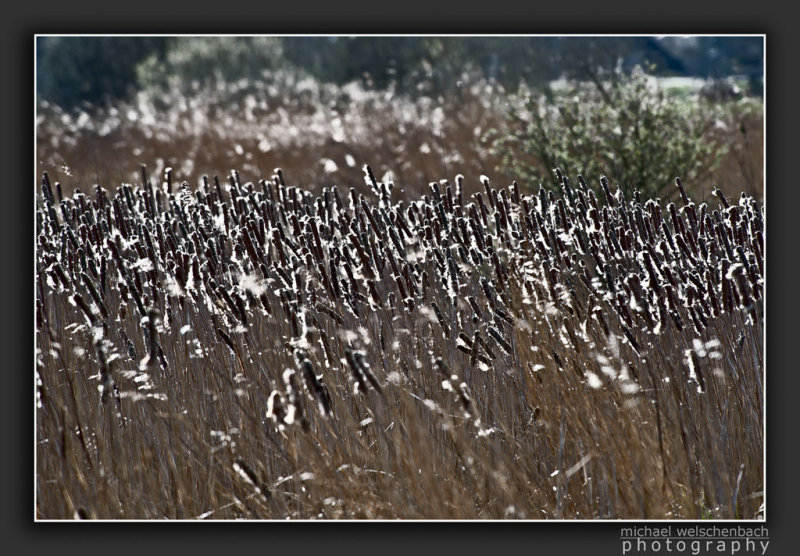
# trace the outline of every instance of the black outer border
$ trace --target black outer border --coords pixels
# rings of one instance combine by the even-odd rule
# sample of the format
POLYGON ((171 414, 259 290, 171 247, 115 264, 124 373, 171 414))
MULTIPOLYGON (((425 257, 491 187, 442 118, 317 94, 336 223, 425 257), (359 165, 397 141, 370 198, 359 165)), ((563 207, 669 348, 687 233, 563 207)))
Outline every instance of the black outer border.
POLYGON ((3 383, 2 422, 5 436, 1 459, 2 540, 13 554, 43 553, 126 554, 187 552, 212 554, 246 549, 259 553, 365 553, 369 552, 478 554, 519 553, 560 554, 621 554, 620 523, 573 522, 517 523, 322 523, 181 524, 144 523, 62 524, 33 522, 31 439, 32 287, 32 201, 30 190, 33 136, 33 34, 142 33, 294 33, 369 34, 376 33, 551 34, 606 33, 767 34, 768 193, 768 448, 767 461, 769 554, 787 554, 794 543, 790 531, 796 504, 797 478, 794 472, 795 415, 787 412, 796 391, 796 372, 788 349, 791 332, 789 305, 797 302, 790 286, 796 259, 789 211, 796 201, 797 187, 788 173, 796 145, 789 123, 798 121, 793 95, 797 85, 792 53, 799 51, 789 13, 776 7, 771 12, 764 2, 709 4, 680 0, 657 4, 650 2, 560 2, 550 5, 500 0, 478 2, 470 0, 437 4, 407 0, 399 3, 357 2, 262 2, 257 4, 232 0, 221 3, 200 0, 167 3, 147 0, 125 3, 39 0, 5 7, 0 36, 4 79, 0 82, 3 174, 2 184, 7 202, 0 204, 3 248, 14 250, 2 278, 4 297, 2 320, 3 363, 0 370, 11 383, 3 383))

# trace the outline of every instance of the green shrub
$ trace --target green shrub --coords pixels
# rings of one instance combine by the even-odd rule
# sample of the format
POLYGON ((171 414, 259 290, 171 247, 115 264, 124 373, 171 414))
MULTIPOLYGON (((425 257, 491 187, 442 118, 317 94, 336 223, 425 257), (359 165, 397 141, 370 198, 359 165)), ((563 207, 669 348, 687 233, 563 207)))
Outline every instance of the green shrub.
POLYGON ((554 167, 559 167, 567 174, 583 174, 588 183, 597 183, 602 174, 616 181, 627 196, 637 189, 649 196, 659 194, 671 187, 678 175, 689 185, 709 177, 726 150, 713 130, 723 116, 719 107, 670 97, 653 85, 644 72, 638 67, 625 77, 618 71, 610 81, 574 85, 570 92, 519 95, 513 99, 505 118, 507 130, 491 130, 483 139, 494 154, 500 157, 503 170, 522 185, 532 186, 551 174, 554 167))

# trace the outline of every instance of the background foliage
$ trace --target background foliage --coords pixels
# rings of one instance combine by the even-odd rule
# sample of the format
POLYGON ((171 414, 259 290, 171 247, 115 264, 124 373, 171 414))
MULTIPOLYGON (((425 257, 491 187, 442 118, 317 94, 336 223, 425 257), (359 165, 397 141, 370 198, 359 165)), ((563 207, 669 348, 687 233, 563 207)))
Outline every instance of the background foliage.
POLYGON ((578 173, 597 178, 605 172, 614 172, 613 177, 628 197, 637 189, 649 196, 656 196, 672 185, 676 175, 692 183, 711 176, 727 147, 713 134, 714 127, 724 116, 723 111, 709 102, 691 103, 669 98, 637 67, 628 77, 618 71, 610 81, 580 85, 565 93, 557 95, 527 94, 517 99, 507 115, 508 129, 489 133, 486 138, 501 160, 500 166, 509 177, 518 179, 523 183, 537 183, 560 165, 569 173, 578 173))
POLYGON ((148 56, 165 57, 168 41, 162 37, 79 37, 61 36, 57 37, 38 37, 37 42, 37 88, 40 98, 70 108, 83 102, 96 103, 122 98, 131 94, 138 87, 136 67, 148 56))
POLYGON ((561 77, 593 80, 620 67, 628 70, 638 64, 647 64, 656 75, 688 75, 702 77, 718 77, 736 74, 746 76, 757 93, 763 73, 763 40, 759 37, 694 37, 690 39, 643 37, 230 37, 61 37, 38 37, 38 91, 41 98, 70 108, 84 101, 95 103, 124 97, 137 88, 169 84, 171 76, 183 82, 261 77, 262 72, 286 65, 326 82, 341 84, 360 79, 366 86, 381 89, 393 86, 405 92, 439 93, 454 88, 463 73, 474 73, 514 90, 522 81, 535 88, 561 77))

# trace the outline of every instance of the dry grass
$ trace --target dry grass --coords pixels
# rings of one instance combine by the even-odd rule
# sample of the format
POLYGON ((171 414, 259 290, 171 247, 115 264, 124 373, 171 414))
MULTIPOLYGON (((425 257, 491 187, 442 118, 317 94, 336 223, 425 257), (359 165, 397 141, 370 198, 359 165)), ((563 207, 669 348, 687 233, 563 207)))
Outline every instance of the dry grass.
POLYGON ((135 101, 101 109, 89 109, 76 115, 46 104, 40 107, 37 135, 39 176, 45 170, 69 192, 84 184, 136 182, 138 165, 146 160, 154 175, 162 175, 165 168, 172 167, 175 180, 195 182, 199 176, 235 168, 245 177, 254 181, 280 165, 296 185, 318 191, 324 186, 362 182, 361 167, 368 160, 379 177, 390 177, 414 195, 424 191, 430 176, 448 175, 457 171, 477 174, 497 164, 480 144, 480 137, 491 127, 502 125, 503 89, 481 82, 445 98, 422 97, 414 100, 387 92, 365 91, 355 84, 344 87, 325 86, 311 80, 296 82, 288 76, 277 76, 278 83, 221 84, 219 90, 206 90, 189 98, 178 94, 161 97, 142 94, 135 101))
MULTIPOLYGON (((134 101, 72 114, 46 104, 40 106, 37 134, 38 175, 45 171, 69 193, 88 184, 137 183, 137 166, 146 161, 154 175, 162 176, 165 168, 172 168, 174 180, 195 183, 199 176, 237 168, 245 180, 255 181, 279 165, 292 178, 294 184, 319 193, 323 187, 361 182, 361 165, 369 162, 379 178, 394 179, 412 198, 425 193, 430 177, 462 174, 475 177, 502 164, 480 140, 492 128, 507 129, 503 116, 509 101, 508 91, 484 81, 469 82, 445 97, 412 99, 389 92, 366 91, 354 84, 339 88, 279 73, 264 82, 220 83, 217 89, 202 89, 187 97, 178 91, 161 96, 141 93, 134 101)), ((695 198, 706 200, 715 186, 731 197, 743 191, 763 201, 763 111, 753 109, 754 102, 728 104, 727 118, 717 129, 720 140, 730 148, 714 175, 716 182, 687 184, 695 198)), ((466 183, 467 194, 480 190, 480 184, 466 183)), ((538 188, 539 183, 519 183, 527 192, 538 188)))
POLYGON ((485 177, 431 183, 424 195, 397 200, 391 185, 367 169, 364 189, 325 188, 315 196, 279 173, 245 184, 238 173, 202 184, 196 191, 168 178, 155 186, 143 167, 138 185, 66 194, 45 175, 37 204, 37 518, 177 519, 290 518, 412 519, 755 518, 763 516, 763 209, 749 195, 696 206, 688 197, 667 206, 655 200, 624 199, 605 184, 603 197, 559 175, 560 190, 523 195, 518 187, 495 189, 485 177))

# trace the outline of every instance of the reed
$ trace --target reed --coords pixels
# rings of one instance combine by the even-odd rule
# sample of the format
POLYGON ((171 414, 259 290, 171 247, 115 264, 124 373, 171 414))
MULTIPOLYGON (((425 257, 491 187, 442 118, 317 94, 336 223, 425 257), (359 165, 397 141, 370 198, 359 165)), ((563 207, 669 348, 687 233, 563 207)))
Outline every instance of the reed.
POLYGON ((625 198, 603 177, 598 198, 581 176, 575 189, 566 175, 555 173, 561 190, 525 195, 517 183, 498 190, 484 175, 468 188, 469 177, 433 182, 424 196, 394 200, 394 187, 366 167, 363 172, 372 192, 341 197, 335 187, 317 195, 289 183, 281 170, 253 184, 232 171, 226 187, 205 177, 195 192, 167 178, 166 187, 153 186, 143 167, 139 184, 68 195, 45 174, 37 201, 36 300, 37 321, 36 506, 37 518, 172 519, 397 519, 583 519, 758 518, 764 512, 763 207, 745 193, 736 200, 717 193, 718 205, 694 205, 688 187, 676 180, 681 207, 657 199, 625 198))

